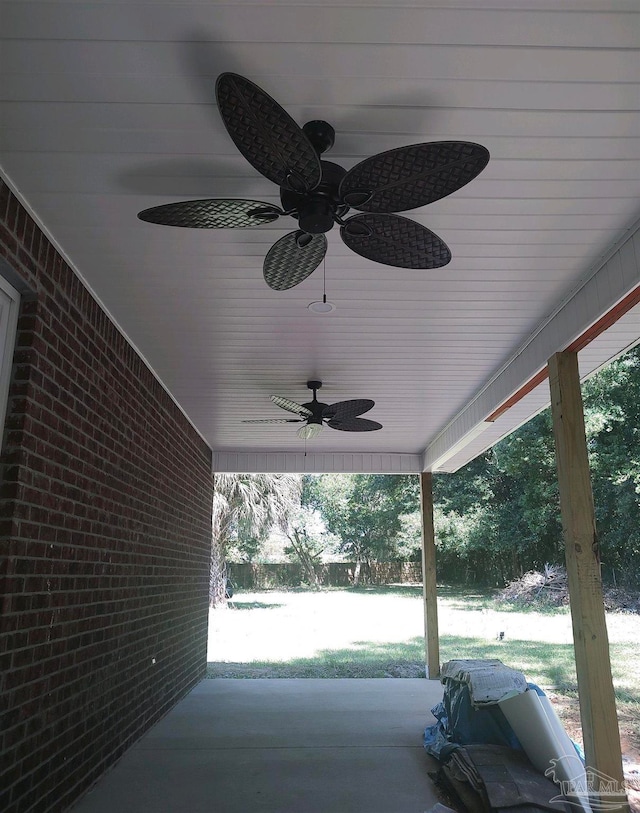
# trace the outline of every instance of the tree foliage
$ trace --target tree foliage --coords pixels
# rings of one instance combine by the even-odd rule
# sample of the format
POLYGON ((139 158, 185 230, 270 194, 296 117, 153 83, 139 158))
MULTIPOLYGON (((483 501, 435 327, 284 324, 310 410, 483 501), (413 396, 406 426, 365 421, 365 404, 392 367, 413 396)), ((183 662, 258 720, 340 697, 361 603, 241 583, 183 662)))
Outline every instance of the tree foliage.
MULTIPOLYGON (((446 578, 467 582, 473 581, 500 584, 531 569, 541 570, 546 562, 561 564, 564 560, 555 457, 550 411, 546 410, 470 464, 454 474, 435 476, 434 481, 435 518, 439 547, 439 568, 446 578)), ((609 365, 584 384, 583 395, 594 499, 604 576, 631 585, 640 585, 640 347, 609 365)))
POLYGON ((539 569, 547 562, 556 561, 561 554, 561 531, 553 439, 549 413, 545 412, 535 417, 523 427, 455 474, 434 476, 435 521, 439 540, 442 533, 442 565, 452 580, 502 583, 531 569, 539 569))
POLYGON ((321 514, 328 530, 339 537, 338 550, 357 564, 354 582, 357 583, 362 565, 368 566, 372 561, 402 559, 398 546, 399 538, 403 529, 401 517, 409 511, 415 511, 416 479, 400 475, 394 476, 350 474, 335 474, 305 477, 302 497, 303 503, 318 510, 321 514))
POLYGON ((290 513, 299 507, 302 483, 301 476, 286 474, 217 474, 214 479, 214 495, 212 515, 212 556, 210 582, 210 597, 213 604, 224 600, 226 576, 225 563, 228 556, 232 553, 241 560, 250 561, 256 554, 260 545, 275 524, 285 530, 290 513))
POLYGON ((300 564, 306 577, 307 583, 315 589, 319 589, 320 583, 318 575, 318 568, 321 564, 324 547, 320 538, 310 530, 310 523, 306 521, 311 512, 302 508, 295 521, 289 523, 286 535, 290 543, 285 549, 285 553, 300 564))
POLYGON ((640 345, 588 380, 584 388, 585 408, 597 525, 600 536, 604 572, 611 578, 617 573, 620 580, 640 587, 640 345))

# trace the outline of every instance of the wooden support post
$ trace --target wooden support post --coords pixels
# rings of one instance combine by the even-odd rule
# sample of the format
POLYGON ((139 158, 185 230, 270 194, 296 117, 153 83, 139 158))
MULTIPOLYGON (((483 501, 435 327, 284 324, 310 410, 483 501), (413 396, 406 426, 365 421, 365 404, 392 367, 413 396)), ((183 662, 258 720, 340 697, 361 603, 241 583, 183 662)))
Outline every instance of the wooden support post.
POLYGON ((584 425, 584 419, 577 357, 577 353, 556 353, 548 362, 561 510, 567 569, 582 727, 587 769, 592 771, 596 793, 600 789, 602 805, 618 802, 617 811, 629 811, 623 790, 623 775, 620 740, 610 662, 610 657, 602 590, 599 552, 584 425), (607 777, 610 787, 606 788, 607 777))
POLYGON ((421 513, 422 523, 422 562, 425 633, 426 676, 430 679, 438 679, 440 674, 438 620, 437 609, 436 568, 436 554, 433 515, 432 476, 431 471, 420 474, 421 513))

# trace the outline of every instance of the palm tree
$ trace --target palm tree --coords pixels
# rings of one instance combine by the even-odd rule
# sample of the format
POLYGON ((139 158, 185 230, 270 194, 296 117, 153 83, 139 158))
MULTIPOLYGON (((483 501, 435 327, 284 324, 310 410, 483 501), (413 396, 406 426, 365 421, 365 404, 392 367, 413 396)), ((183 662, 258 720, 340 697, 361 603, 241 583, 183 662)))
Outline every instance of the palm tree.
POLYGON ((225 557, 228 544, 233 538, 262 540, 274 525, 285 529, 288 515, 300 505, 302 479, 300 475, 282 474, 217 474, 214 478, 214 494, 212 518, 212 551, 210 577, 210 603, 215 605, 225 601, 226 573, 225 557))

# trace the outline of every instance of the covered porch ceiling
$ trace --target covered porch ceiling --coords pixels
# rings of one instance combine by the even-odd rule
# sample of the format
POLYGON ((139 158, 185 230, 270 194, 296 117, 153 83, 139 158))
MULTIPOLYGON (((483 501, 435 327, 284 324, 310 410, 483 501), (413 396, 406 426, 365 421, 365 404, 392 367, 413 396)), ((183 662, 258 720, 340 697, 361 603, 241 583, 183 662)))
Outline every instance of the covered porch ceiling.
POLYGON ((453 471, 549 404, 548 386, 541 373, 553 352, 580 348, 581 374, 587 375, 640 338, 640 233, 639 9, 636 0, 477 0, 426 0, 408 5, 379 0, 337 0, 329 5, 291 0, 252 2, 21 0, 3 3, 0 158, 1 173, 140 353, 211 447, 216 471, 453 471), (426 141, 467 140, 485 145, 492 158, 480 176, 450 196, 407 214, 445 240, 454 256, 448 266, 430 271, 392 268, 362 258, 344 246, 336 229, 329 233, 326 262, 297 287, 278 293, 262 277, 262 260, 273 243, 296 226, 289 219, 247 230, 174 229, 140 222, 139 210, 174 201, 213 197, 248 198, 279 204, 278 189, 246 163, 227 134, 215 104, 214 80, 224 70, 245 75, 272 95, 300 125, 312 119, 327 119, 336 129, 335 147, 325 157, 347 169, 374 153, 426 141), (300 403, 308 400, 307 379, 322 380, 321 401, 372 398, 377 404, 366 416, 383 424, 383 430, 359 434, 326 430, 305 447, 290 424, 245 424, 242 420, 284 417, 268 396, 276 394, 300 403), (324 280, 333 313, 316 315, 306 306, 322 297, 324 280))

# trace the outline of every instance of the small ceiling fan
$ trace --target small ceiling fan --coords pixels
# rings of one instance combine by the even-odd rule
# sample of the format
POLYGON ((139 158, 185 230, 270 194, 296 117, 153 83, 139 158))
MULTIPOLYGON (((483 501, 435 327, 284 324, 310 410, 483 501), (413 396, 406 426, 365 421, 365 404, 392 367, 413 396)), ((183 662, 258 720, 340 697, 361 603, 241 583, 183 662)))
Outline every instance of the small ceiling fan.
POLYGON ((237 74, 225 72, 216 81, 216 101, 226 129, 242 155, 260 173, 280 187, 281 207, 253 200, 227 199, 193 200, 162 205, 139 212, 140 220, 161 225, 196 228, 240 228, 258 226, 290 215, 299 227, 278 240, 267 253, 263 267, 264 279, 273 290, 282 291, 301 283, 320 265, 328 248, 325 234, 338 224, 343 242, 357 254, 383 264, 401 268, 432 269, 446 265, 452 257, 449 248, 439 237, 416 221, 391 213, 414 209, 446 197, 475 178, 490 161, 487 148, 471 142, 449 141, 418 144, 385 151, 364 160, 348 171, 319 157, 334 145, 335 129, 325 121, 315 120, 300 127, 276 101, 253 82, 237 74), (361 212, 346 219, 350 208, 361 212))
POLYGON ((373 408, 375 401, 368 399, 358 399, 343 401, 330 405, 318 401, 316 394, 323 384, 316 380, 309 380, 306 385, 313 393, 313 400, 302 405, 281 396, 272 395, 271 399, 276 405, 289 412, 297 414, 298 418, 276 418, 245 420, 241 422, 257 424, 292 423, 303 423, 297 433, 299 437, 306 440, 316 437, 323 429, 325 425, 333 429, 350 432, 362 432, 378 430, 382 428, 381 424, 371 420, 357 417, 373 408))

